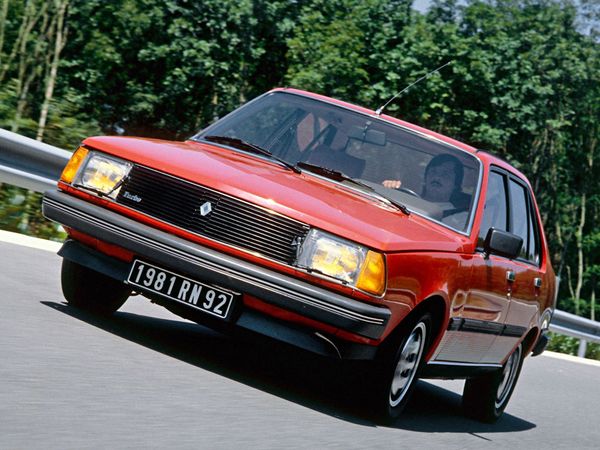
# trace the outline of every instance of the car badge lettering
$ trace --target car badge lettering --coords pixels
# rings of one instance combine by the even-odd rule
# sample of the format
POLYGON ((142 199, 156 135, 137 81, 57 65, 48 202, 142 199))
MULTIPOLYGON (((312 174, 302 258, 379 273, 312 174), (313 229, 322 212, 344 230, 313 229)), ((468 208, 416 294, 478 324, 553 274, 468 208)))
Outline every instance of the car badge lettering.
POLYGON ((137 195, 129 193, 130 192, 126 191, 123 193, 123 197, 124 197, 137 203, 140 203, 142 200, 142 198, 137 195))
POLYGON ((203 217, 207 215, 212 211, 212 207, 211 203, 208 201, 201 205, 200 209, 200 213, 203 217))

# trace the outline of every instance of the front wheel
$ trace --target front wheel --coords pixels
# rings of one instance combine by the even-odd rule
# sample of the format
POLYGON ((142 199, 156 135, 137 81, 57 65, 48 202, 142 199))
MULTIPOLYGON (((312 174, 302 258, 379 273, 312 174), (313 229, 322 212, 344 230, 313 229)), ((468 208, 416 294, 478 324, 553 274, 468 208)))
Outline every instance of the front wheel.
POLYGON ((423 315, 406 327, 399 340, 399 344, 381 362, 375 383, 378 391, 375 398, 377 411, 380 418, 387 422, 397 418, 401 414, 409 400, 417 380, 419 372, 422 366, 430 338, 432 327, 431 315, 428 313, 423 315))
POLYGON ((483 422, 492 423, 497 421, 501 416, 508 403, 516 384, 521 370, 523 359, 523 347, 520 343, 507 360, 502 369, 495 372, 467 380, 465 384, 463 395, 463 406, 466 415, 472 418, 483 422))
POLYGON ((68 303, 72 306, 99 314, 107 315, 112 314, 118 310, 124 303, 131 293, 131 289, 124 284, 114 279, 67 259, 63 259, 61 273, 61 282, 63 294, 68 303))

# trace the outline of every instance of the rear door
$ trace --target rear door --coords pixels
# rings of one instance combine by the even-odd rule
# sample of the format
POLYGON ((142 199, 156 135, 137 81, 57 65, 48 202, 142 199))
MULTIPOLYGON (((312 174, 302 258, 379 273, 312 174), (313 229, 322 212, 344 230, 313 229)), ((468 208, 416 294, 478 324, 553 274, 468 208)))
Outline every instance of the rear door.
MULTIPOLYGON (((541 230, 530 190, 525 182, 510 174, 509 179, 509 198, 511 214, 511 232, 523 238, 523 246, 518 257, 513 263, 519 270, 519 276, 515 278, 515 290, 519 295, 513 295, 505 322, 507 329, 511 328, 515 335, 526 332, 540 310, 540 298, 546 298, 550 287, 545 277, 542 265, 541 240, 540 236, 541 230)), ((516 343, 515 339, 511 340, 507 337, 503 339, 511 350, 516 343)))

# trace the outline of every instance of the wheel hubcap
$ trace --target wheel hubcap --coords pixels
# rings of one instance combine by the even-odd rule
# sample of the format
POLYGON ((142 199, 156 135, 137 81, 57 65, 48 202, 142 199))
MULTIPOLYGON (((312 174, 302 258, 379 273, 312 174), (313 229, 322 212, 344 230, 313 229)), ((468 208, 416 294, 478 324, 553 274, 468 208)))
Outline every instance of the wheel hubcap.
POLYGON ((416 374, 423 351, 425 343, 426 333, 426 327, 424 323, 420 322, 414 328, 405 342, 396 365, 391 385, 389 401, 390 406, 395 407, 401 402, 416 374))
POLYGON ((520 359, 521 355, 521 345, 519 345, 515 351, 511 355, 503 368, 500 382, 498 387, 495 404, 496 408, 500 408, 507 398, 515 381, 520 359))

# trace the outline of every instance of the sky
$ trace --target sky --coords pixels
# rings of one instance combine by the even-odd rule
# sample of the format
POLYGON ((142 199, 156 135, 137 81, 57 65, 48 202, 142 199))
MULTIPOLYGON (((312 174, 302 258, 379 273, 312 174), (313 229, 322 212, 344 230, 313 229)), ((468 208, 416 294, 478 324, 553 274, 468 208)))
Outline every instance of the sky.
POLYGON ((415 0, 412 7, 421 12, 425 12, 430 3, 430 0, 415 0))
MULTIPOLYGON (((600 0, 588 0, 587 2, 579 0, 576 3, 580 9, 583 2, 584 3, 588 3, 590 5, 596 5, 591 7, 596 11, 596 18, 594 19, 587 18, 587 19, 583 17, 582 12, 580 15, 580 24, 578 27, 579 31, 584 34, 590 34, 591 30, 594 29, 597 31, 600 29, 600 6, 597 6, 600 4, 600 0)), ((431 4, 431 0, 414 0, 413 4, 413 8, 418 11, 424 13, 431 4)), ((464 2, 458 2, 460 3, 464 4, 464 2)), ((583 9, 579 10, 583 12, 583 9)))

